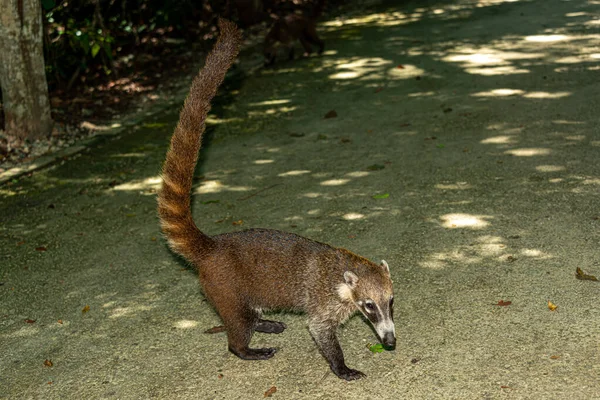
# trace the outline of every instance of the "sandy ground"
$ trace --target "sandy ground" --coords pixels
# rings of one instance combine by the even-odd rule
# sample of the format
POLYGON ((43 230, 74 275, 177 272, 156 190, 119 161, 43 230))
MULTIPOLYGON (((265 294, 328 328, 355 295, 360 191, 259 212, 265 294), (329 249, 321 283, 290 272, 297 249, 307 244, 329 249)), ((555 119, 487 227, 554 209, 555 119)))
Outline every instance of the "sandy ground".
MULTIPOLYGON (((302 315, 272 315, 289 326, 283 335, 255 334, 252 344, 280 348, 271 361, 244 362, 227 352, 225 335, 203 333, 221 322, 202 296, 194 273, 168 251, 159 233, 155 205, 158 173, 179 108, 153 117, 119 139, 105 142, 78 156, 0 188, 0 398, 73 399, 258 399, 275 386, 274 399, 599 399, 600 343, 599 282, 576 280, 576 267, 600 278, 600 4, 596 1, 546 1, 454 1, 388 2, 320 25, 328 49, 324 56, 284 63, 271 70, 259 70, 235 87, 228 86, 212 119, 216 126, 202 156, 194 199, 194 216, 209 234, 255 227, 283 229, 349 249, 374 260, 386 259, 391 267, 396 293, 397 350, 373 354, 366 347, 378 339, 362 318, 354 317, 339 332, 348 365, 368 374, 364 380, 348 383, 334 376, 312 342, 302 315), (338 117, 323 118, 332 109, 338 117)), ((260 55, 244 55, 256 64, 260 55)))

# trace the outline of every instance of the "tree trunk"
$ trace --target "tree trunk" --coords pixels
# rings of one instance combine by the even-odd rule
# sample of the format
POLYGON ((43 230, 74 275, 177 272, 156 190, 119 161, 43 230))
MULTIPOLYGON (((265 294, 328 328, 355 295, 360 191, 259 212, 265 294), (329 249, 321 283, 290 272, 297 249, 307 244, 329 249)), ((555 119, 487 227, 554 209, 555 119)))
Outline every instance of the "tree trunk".
POLYGON ((5 123, 5 131, 7 135, 14 138, 35 140, 46 136, 51 133, 53 123, 51 119, 43 52, 43 27, 40 0, 0 0, 0 86, 4 105, 5 123))

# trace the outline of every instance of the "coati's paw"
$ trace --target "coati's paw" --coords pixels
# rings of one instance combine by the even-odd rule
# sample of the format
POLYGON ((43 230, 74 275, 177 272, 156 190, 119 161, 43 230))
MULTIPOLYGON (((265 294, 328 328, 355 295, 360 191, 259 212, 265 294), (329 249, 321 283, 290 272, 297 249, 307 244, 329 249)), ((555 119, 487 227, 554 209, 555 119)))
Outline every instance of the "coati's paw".
POLYGON ((338 371, 334 371, 335 374, 340 378, 347 380, 347 381, 356 380, 366 376, 365 374, 360 371, 348 368, 349 367, 344 366, 344 368, 343 368, 338 371))
POLYGON ((265 320, 260 320, 256 326, 255 331, 265 333, 279 334, 283 332, 287 328, 286 324, 277 321, 265 320))
POLYGON ((249 348, 237 351, 230 347, 230 351, 236 355, 240 358, 246 360, 265 360, 270 358, 274 356, 277 350, 274 348, 259 348, 255 349, 249 348))

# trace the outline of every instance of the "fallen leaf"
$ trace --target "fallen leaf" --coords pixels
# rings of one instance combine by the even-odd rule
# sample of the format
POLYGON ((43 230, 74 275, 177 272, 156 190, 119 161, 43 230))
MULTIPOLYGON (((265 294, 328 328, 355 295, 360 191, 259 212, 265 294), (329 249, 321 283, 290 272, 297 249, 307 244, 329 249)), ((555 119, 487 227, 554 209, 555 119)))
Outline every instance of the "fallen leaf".
POLYGON ((553 303, 549 300, 548 301, 548 307, 550 311, 554 311, 559 307, 553 303))
POLYGON ((549 357, 551 359, 556 360, 554 359, 558 359, 561 357, 558 355, 553 355, 549 357))
POLYGON ((384 348, 382 344, 380 343, 374 344, 369 343, 367 346, 369 350, 373 353, 380 353, 384 351, 384 348))
POLYGON ((581 268, 577 267, 576 270, 576 275, 575 275, 577 279, 582 280, 598 281, 598 280, 595 276, 586 274, 583 272, 581 268))
POLYGON ((83 309, 82 308, 82 313, 84 314, 88 312, 90 310, 90 306, 89 305, 85 305, 83 309))
POLYGON ((508 306, 512 304, 512 302, 510 301, 499 300, 497 304, 494 305, 499 306, 508 306))
POLYGON ((209 334, 214 334, 219 333, 227 331, 226 330, 225 326, 221 325, 220 326, 216 326, 211 328, 204 331, 204 333, 209 334))
POLYGON ((389 197, 390 196, 389 193, 382 193, 384 194, 380 194, 374 195, 371 197, 374 199, 385 199, 389 197))
POLYGON ((62 318, 61 320, 60 318, 57 322, 60 324, 63 324, 62 318))
POLYGON ((267 390, 264 394, 264 397, 272 397, 272 396, 277 390, 278 389, 274 386, 273 386, 267 390))
POLYGON ((25 319, 24 321, 29 324, 32 324, 36 322, 36 320, 30 319, 25 319))
POLYGON ((397 69, 405 69, 405 67, 401 64, 400 63, 397 67, 397 69))
POLYGON ((219 374, 217 375, 218 379, 222 379, 223 378, 223 374, 219 374))
POLYGON ((504 389, 513 389, 509 386, 502 385, 501 388, 504 389))
POLYGON ((47 367, 51 367, 53 366, 53 362, 51 360, 47 359, 44 361, 44 365, 47 367))
POLYGON ((25 242, 23 239, 21 242, 20 240, 17 244, 17 246, 21 246, 21 245, 25 244, 25 242))
POLYGON ((336 111, 334 110, 330 110, 330 111, 326 113, 324 117, 325 119, 334 118, 338 116, 336 111))
POLYGON ((234 222, 233 220, 232 225, 241 225, 243 224, 243 220, 239 219, 241 220, 235 221, 234 222))
POLYGON ((44 252, 48 250, 47 249, 45 246, 38 246, 40 247, 36 247, 35 250, 40 252, 44 252))

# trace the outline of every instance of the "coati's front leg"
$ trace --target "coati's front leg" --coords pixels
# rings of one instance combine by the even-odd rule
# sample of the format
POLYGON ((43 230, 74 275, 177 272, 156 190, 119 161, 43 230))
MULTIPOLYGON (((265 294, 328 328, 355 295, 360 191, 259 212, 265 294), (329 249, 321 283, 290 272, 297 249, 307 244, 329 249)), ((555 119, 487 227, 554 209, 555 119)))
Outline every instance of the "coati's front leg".
POLYGON ((320 350, 329 363, 331 369, 337 376, 346 380, 355 380, 365 376, 365 374, 357 370, 347 367, 344 360, 344 355, 336 335, 337 324, 332 321, 324 324, 322 321, 311 321, 309 324, 309 330, 320 350))

